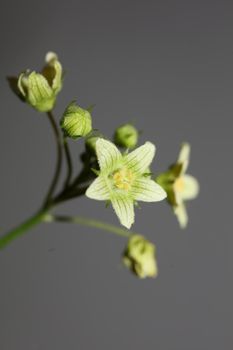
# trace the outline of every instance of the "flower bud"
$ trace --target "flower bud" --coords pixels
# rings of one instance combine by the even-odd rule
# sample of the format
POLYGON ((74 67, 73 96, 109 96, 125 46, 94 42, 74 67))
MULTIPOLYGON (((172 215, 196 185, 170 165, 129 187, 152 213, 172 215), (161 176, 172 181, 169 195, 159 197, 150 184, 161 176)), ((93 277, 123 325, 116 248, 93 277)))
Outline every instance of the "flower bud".
POLYGON ((91 136, 87 138, 85 142, 86 149, 89 153, 94 154, 96 153, 96 141, 97 141, 99 137, 97 136, 91 136))
POLYGON ((127 246, 123 255, 123 264, 127 267, 135 274, 140 278, 151 277, 156 277, 158 273, 157 264, 156 260, 155 255, 156 250, 154 245, 144 238, 143 236, 135 234, 129 240, 127 246))
POLYGON ((138 139, 138 132, 136 128, 133 125, 129 124, 125 124, 116 129, 114 136, 114 143, 119 146, 122 147, 129 148, 133 148, 137 145, 138 139))
POLYGON ((28 70, 20 74, 17 84, 20 94, 24 101, 25 101, 38 111, 43 112, 47 112, 53 109, 54 105, 56 101, 56 97, 62 87, 62 67, 58 59, 56 54, 49 52, 46 56, 46 64, 41 73, 37 73, 33 71, 28 70))
POLYGON ((103 138, 103 135, 98 131, 92 131, 91 134, 86 137, 85 143, 86 151, 92 155, 96 155, 96 143, 98 139, 99 138, 103 138))
POLYGON ((92 120, 91 115, 89 111, 81 108, 74 101, 69 104, 64 113, 60 124, 65 136, 75 139, 79 137, 84 137, 90 133, 92 129, 92 120))

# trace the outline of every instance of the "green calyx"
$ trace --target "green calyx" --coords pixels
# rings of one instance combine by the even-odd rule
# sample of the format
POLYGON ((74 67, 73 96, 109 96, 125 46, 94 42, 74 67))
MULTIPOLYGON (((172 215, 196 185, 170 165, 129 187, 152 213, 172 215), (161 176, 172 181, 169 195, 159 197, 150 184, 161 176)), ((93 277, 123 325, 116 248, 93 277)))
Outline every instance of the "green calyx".
POLYGON ((135 147, 137 145, 138 139, 138 132, 136 128, 133 125, 129 124, 125 124, 116 129, 114 136, 114 143, 119 146, 121 147, 128 148, 130 149, 135 147))
POLYGON ((124 265, 132 271, 137 277, 141 278, 152 277, 156 277, 158 273, 156 258, 156 249, 154 245, 142 236, 137 234, 132 236, 129 240, 125 250, 123 254, 123 261, 124 265))
POLYGON ((33 71, 32 72, 28 70, 20 74, 17 82, 17 86, 19 90, 20 94, 24 101, 40 112, 47 112, 52 110, 54 106, 56 101, 56 97, 62 87, 62 67, 58 59, 56 54, 49 52, 46 56, 46 64, 41 73, 33 71))
POLYGON ((86 136, 85 143, 86 151, 91 155, 96 155, 96 143, 98 139, 103 137, 103 136, 99 131, 95 130, 86 136))
POLYGON ((69 104, 64 113, 60 123, 62 129, 65 135, 66 136, 71 138, 74 139, 87 136, 91 131, 92 129, 92 120, 90 112, 87 110, 83 109, 77 105, 75 101, 74 101, 69 104))

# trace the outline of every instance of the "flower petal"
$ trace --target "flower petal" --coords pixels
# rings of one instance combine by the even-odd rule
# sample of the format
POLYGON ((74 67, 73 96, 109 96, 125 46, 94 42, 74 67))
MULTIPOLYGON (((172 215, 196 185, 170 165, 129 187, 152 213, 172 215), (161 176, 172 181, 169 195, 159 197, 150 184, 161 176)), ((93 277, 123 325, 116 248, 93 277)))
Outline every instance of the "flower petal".
POLYGON ((180 192, 176 191, 173 190, 172 193, 173 191, 173 195, 174 203, 171 205, 177 206, 181 205, 183 202, 183 193, 181 194, 180 192))
POLYGON ((117 168, 118 165, 122 158, 122 156, 120 152, 117 148, 113 143, 102 138, 99 138, 96 143, 96 150, 98 162, 101 170, 102 171, 110 172, 117 168))
POLYGON ((195 198, 196 197, 197 197, 199 190, 199 185, 197 179, 192 176, 187 174, 183 176, 184 185, 184 189, 182 193, 182 196, 183 200, 190 200, 195 198))
POLYGON ((59 62, 57 54, 53 52, 48 52, 45 58, 46 64, 43 69, 42 71, 42 75, 46 78, 49 84, 53 90, 56 95, 57 95, 60 90, 61 90, 62 86, 63 75, 61 63, 59 62))
POLYGON ((185 173, 187 169, 189 164, 190 154, 190 144, 188 143, 183 143, 181 146, 181 147, 177 161, 177 163, 182 165, 182 167, 180 173, 180 174, 184 174, 185 173))
POLYGON ((110 196, 109 190, 107 186, 105 178, 102 176, 98 176, 88 188, 85 194, 89 198, 97 200, 108 200, 110 196))
POLYGON ((116 214, 118 217, 122 225, 129 229, 134 222, 134 208, 132 199, 131 199, 124 196, 116 195, 111 198, 112 205, 116 214))
POLYGON ((154 181, 150 179, 145 177, 141 177, 141 178, 135 180, 132 186, 131 192, 130 192, 135 200, 147 202, 155 202, 160 201, 167 197, 167 195, 163 188, 154 181))
POLYGON ((124 161, 124 162, 128 169, 131 169, 134 173, 143 174, 150 165, 154 157, 156 148, 154 147, 156 146, 149 142, 147 142, 142 146, 137 148, 137 149, 125 156, 124 161))
POLYGON ((184 202, 178 205, 179 206, 174 207, 174 212, 177 218, 181 228, 185 228, 187 226, 188 222, 188 217, 186 208, 184 202))

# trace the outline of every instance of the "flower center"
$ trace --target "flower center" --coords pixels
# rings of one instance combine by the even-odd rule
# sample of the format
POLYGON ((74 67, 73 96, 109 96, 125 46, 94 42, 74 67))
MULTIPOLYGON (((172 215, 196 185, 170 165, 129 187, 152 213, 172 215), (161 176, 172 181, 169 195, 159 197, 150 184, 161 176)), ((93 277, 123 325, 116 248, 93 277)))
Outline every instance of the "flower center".
POLYGON ((185 183, 184 182, 184 178, 182 177, 178 177, 175 182, 174 184, 174 188, 175 192, 177 192, 182 193, 184 190, 185 183))
POLYGON ((118 188, 127 191, 130 189, 132 184, 133 178, 134 177, 132 171, 128 169, 124 168, 122 168, 114 173, 113 176, 114 185, 118 188))

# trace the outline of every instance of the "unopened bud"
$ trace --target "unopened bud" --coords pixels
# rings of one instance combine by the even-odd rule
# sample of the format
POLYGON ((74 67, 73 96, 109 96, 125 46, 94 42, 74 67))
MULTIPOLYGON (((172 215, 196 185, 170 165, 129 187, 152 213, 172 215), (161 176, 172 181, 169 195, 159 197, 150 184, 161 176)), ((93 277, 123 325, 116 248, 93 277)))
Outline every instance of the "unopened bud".
POLYGON ((157 263, 155 255, 156 249, 154 245, 143 237, 143 236, 135 234, 129 240, 127 246, 123 255, 123 264, 127 267, 135 274, 140 278, 152 277, 156 277, 158 273, 157 263))
POLYGON ((96 131, 93 131, 91 134, 86 137, 85 143, 86 149, 90 154, 95 155, 96 153, 96 142, 98 139, 99 138, 103 138, 103 136, 100 132, 96 131))
POLYGON ((38 72, 28 70, 20 74, 17 84, 18 89, 21 96, 23 100, 32 106, 32 107, 41 112, 47 112, 53 109, 54 105, 56 101, 56 97, 62 87, 62 67, 58 59, 56 54, 49 52, 46 56, 46 64, 41 73, 36 73, 38 72))
POLYGON ((133 148, 137 145, 138 139, 138 132, 136 128, 132 125, 130 124, 125 124, 116 129, 114 136, 114 143, 121 147, 129 148, 133 148))
POLYGON ((66 136, 75 139, 79 137, 84 137, 90 133, 92 129, 92 120, 91 115, 89 111, 81 108, 75 102, 71 102, 66 109, 61 120, 60 124, 63 131, 66 136))

